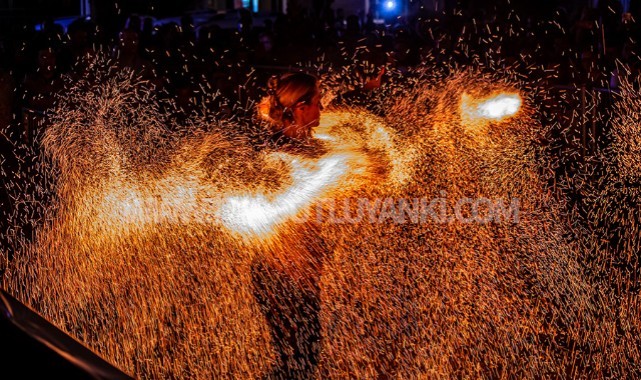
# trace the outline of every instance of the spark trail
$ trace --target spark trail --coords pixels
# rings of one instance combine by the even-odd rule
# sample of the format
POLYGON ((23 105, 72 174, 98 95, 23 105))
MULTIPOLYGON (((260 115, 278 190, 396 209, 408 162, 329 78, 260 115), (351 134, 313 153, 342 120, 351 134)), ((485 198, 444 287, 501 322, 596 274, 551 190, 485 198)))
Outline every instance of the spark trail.
POLYGON ((539 127, 525 89, 477 73, 446 76, 438 82, 424 80, 411 88, 396 89, 394 101, 379 105, 388 117, 378 117, 362 109, 346 108, 325 112, 316 134, 318 147, 293 153, 252 146, 240 123, 208 118, 191 120, 192 128, 170 133, 164 126, 168 119, 150 94, 123 74, 108 75, 96 83, 80 82, 61 104, 43 143, 55 180, 53 198, 33 244, 26 245, 10 266, 3 282, 19 298, 131 374, 141 378, 263 378, 283 363, 256 297, 252 276, 257 260, 272 260, 304 287, 320 287, 320 361, 314 370, 317 378, 539 377, 568 373, 594 374, 578 363, 579 345, 590 344, 596 320, 593 283, 578 261, 585 249, 566 237, 571 224, 563 217, 566 206, 549 191, 540 169, 536 139, 539 127), (463 198, 521 199, 519 222, 422 224, 332 223, 330 218, 314 218, 328 210, 317 206, 321 200, 405 198, 440 197, 450 212, 452 201, 463 198), (305 281, 317 275, 303 264, 313 259, 323 261, 317 285, 305 281), (321 250, 320 258, 305 257, 321 250))

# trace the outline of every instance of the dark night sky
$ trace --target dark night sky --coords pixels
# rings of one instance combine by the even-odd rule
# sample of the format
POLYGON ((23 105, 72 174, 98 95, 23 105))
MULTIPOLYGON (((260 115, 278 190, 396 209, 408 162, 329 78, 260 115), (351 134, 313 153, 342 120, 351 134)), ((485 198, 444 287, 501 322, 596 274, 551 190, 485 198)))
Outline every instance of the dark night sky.
POLYGON ((56 16, 69 15, 78 14, 80 9, 80 0, 0 0, 0 11, 5 14, 50 14, 56 16))
MULTIPOLYGON (((105 16, 115 14, 119 8, 122 13, 128 14, 132 13, 149 14, 156 16, 163 16, 180 14, 187 10, 194 9, 196 3, 201 3, 196 0, 91 0, 94 4, 96 12, 105 16)), ((55 17, 76 15, 80 13, 80 0, 0 0, 0 15, 7 17, 13 16, 28 17, 34 17, 51 16, 55 17)))

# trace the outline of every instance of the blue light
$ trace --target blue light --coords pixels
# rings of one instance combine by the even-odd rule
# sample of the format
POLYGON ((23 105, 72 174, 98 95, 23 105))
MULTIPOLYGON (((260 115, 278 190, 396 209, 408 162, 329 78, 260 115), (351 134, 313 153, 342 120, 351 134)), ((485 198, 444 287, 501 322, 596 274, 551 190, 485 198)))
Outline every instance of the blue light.
POLYGON ((396 2, 392 0, 387 0, 389 1, 385 1, 384 5, 386 10, 390 10, 390 11, 396 8, 396 2))
POLYGON ((243 8, 248 9, 252 8, 251 9, 252 12, 257 13, 259 10, 259 0, 253 0, 255 1, 249 0, 242 0, 242 4, 243 8))

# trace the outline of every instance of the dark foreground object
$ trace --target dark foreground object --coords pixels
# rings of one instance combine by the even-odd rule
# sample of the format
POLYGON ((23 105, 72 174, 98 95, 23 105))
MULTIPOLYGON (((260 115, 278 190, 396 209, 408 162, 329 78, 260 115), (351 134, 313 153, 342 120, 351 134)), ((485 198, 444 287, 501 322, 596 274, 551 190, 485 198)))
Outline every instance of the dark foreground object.
POLYGON ((13 379, 132 379, 130 377, 103 359, 18 301, 0 289, 0 378, 8 380, 13 379))

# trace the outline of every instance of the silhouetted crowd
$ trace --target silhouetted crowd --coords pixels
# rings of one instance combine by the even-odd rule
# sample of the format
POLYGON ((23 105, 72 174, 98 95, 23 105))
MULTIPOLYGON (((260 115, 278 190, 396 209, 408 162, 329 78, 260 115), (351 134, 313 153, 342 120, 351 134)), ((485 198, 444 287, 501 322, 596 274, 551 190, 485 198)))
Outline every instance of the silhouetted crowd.
POLYGON ((445 13, 429 12, 419 7, 409 8, 410 17, 387 18, 383 24, 371 15, 347 15, 340 9, 323 8, 311 10, 292 8, 286 14, 272 14, 259 20, 247 9, 238 10, 236 27, 232 29, 222 27, 214 21, 196 27, 191 16, 185 15, 178 22, 156 23, 151 17, 130 16, 123 25, 99 25, 90 20, 78 19, 64 28, 50 20, 42 24, 38 31, 33 24, 15 26, 0 37, 0 128, 4 129, 10 124, 34 123, 32 119, 42 118, 55 102, 55 95, 63 89, 62 76, 84 77, 91 58, 99 54, 109 54, 114 67, 132 69, 185 109, 197 107, 199 91, 204 88, 218 92, 229 100, 237 99, 242 89, 245 96, 252 96, 252 89, 244 87, 249 73, 268 74, 300 65, 329 64, 337 66, 362 63, 355 74, 365 77, 384 65, 406 72, 426 61, 456 63, 478 62, 529 68, 528 75, 539 75, 553 86, 561 85, 599 87, 617 86, 617 61, 625 63, 636 73, 641 66, 638 50, 641 16, 637 9, 625 14, 619 0, 601 0, 596 8, 572 6, 571 2, 545 2, 519 8, 506 2, 468 1, 466 7, 445 13))

